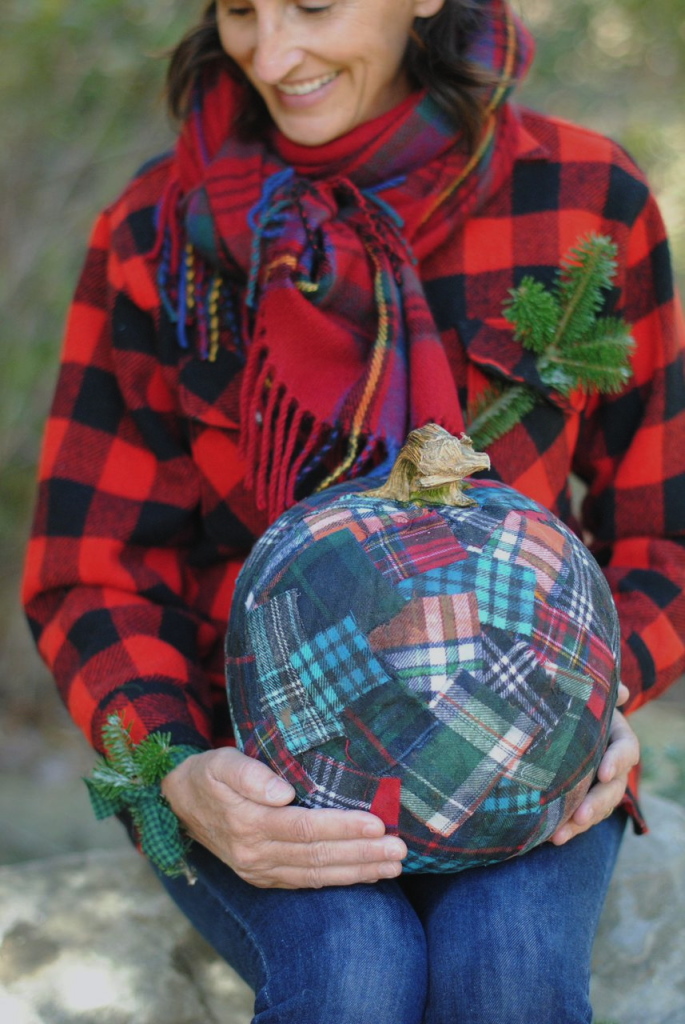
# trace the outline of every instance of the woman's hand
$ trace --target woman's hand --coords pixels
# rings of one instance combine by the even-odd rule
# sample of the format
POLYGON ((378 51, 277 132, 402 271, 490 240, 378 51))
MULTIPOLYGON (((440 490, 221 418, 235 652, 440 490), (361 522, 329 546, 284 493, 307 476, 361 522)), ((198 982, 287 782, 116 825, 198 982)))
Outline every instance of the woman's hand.
MULTIPOLYGON (((626 790, 629 773, 639 760, 639 740, 626 719, 619 711, 615 709, 610 730, 608 746, 597 772, 597 779, 582 802, 569 820, 559 827, 549 840, 556 845, 562 845, 572 838, 608 817, 622 800, 626 790)), ((617 707, 627 701, 629 694, 628 688, 620 684, 617 707)))
POLYGON ((262 763, 232 748, 224 748, 188 757, 161 782, 163 794, 189 834, 227 864, 248 883, 264 888, 314 888, 374 881, 400 875, 401 859, 408 853, 405 844, 396 837, 385 836, 385 826, 379 818, 367 812, 326 809, 312 809, 290 806, 295 794, 294 789, 262 763))

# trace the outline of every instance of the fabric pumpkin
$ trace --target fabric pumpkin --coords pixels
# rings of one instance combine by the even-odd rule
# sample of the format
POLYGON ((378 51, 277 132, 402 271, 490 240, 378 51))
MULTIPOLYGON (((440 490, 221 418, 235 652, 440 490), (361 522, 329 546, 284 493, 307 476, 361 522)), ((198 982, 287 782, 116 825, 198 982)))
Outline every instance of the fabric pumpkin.
MULTIPOLYGON (((358 808, 372 811, 408 844, 405 871, 453 871, 503 860, 541 843, 573 812, 591 784, 604 751, 619 680, 619 629, 614 604, 603 574, 583 543, 548 510, 507 486, 488 480, 450 483, 459 504, 424 504, 371 493, 373 480, 338 485, 306 499, 284 513, 255 545, 239 576, 227 634, 227 674, 230 709, 240 750, 267 763, 295 787, 298 803, 310 807, 358 808)), ((431 494, 447 482, 444 469, 423 476, 431 494)), ((433 424, 428 426, 443 441, 460 443, 433 424)), ((477 457, 465 472, 488 465, 477 457)))

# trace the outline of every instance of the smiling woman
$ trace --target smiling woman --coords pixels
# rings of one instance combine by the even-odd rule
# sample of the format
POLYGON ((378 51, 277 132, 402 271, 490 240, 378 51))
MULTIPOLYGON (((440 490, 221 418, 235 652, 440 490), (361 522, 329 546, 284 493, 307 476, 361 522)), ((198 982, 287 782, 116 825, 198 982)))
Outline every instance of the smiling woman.
MULTIPOLYGON (((118 812, 187 916, 254 987, 257 1024, 550 1024, 589 1024, 589 952, 626 819, 644 829, 631 774, 638 758, 636 738, 620 710, 609 713, 607 746, 587 795, 547 841, 520 856, 459 872, 402 874, 407 848, 401 822, 437 798, 418 763, 439 770, 437 821, 461 827, 481 805, 493 817, 527 815, 548 774, 546 711, 531 680, 543 677, 553 706, 569 716, 598 652, 581 642, 593 613, 581 587, 557 588, 564 561, 549 535, 509 517, 500 529, 476 506, 460 516, 458 538, 399 500, 380 541, 364 519, 350 523, 344 552, 325 510, 315 525, 329 558, 291 586, 282 577, 266 532, 284 511, 336 483, 386 475, 409 430, 434 423, 457 438, 487 404, 517 394, 531 397, 488 447, 489 475, 550 512, 586 541, 609 585, 620 623, 621 706, 631 711, 661 693, 685 668, 685 384, 682 325, 662 222, 645 179, 624 151, 600 135, 517 106, 512 97, 530 62, 533 40, 506 0, 223 0, 210 4, 170 57, 168 101, 181 122, 175 150, 147 164, 98 220, 68 325, 62 367, 43 449, 37 509, 24 580, 24 601, 36 641, 76 722, 108 760, 97 768, 96 810, 118 812), (339 705, 345 728, 364 729, 359 699, 374 700, 398 658, 419 670, 431 715, 386 713, 393 748, 414 766, 411 787, 389 772, 385 751, 365 737, 377 777, 370 786, 344 731, 293 761, 285 738, 320 731, 334 695, 364 691, 339 705), (224 638, 239 571, 263 535, 273 607, 247 594, 255 653, 227 670, 250 677, 253 656, 277 709, 270 718, 259 700, 241 723, 254 739, 253 758, 236 749, 226 697, 224 638), (618 335, 632 334, 630 365, 613 390, 570 383, 559 369, 561 328, 589 365, 602 367, 618 335), (440 771, 440 749, 453 751, 456 732, 466 775, 458 792, 440 771), (533 599, 550 645, 543 668, 521 609, 533 599), (597 288, 584 288, 580 251, 608 254, 597 288), (311 662, 320 699, 312 708, 298 701, 311 662), (579 522, 570 503, 572 473, 587 486, 579 522), (452 571, 486 551, 495 552, 485 573, 452 571), (323 628, 320 613, 329 597, 343 611, 323 628), (368 594, 357 568, 362 556, 375 583, 368 594), (376 646, 358 645, 363 617, 376 646), (335 761, 351 755, 341 789, 335 761), (535 740, 541 761, 526 758, 535 740), (344 808, 328 803, 341 790, 344 808)), ((484 862, 501 856, 496 834, 477 835, 484 862)))
POLYGON ((326 5, 291 2, 287 0, 255 0, 247 4, 222 0, 218 5, 218 25, 222 46, 262 98, 275 124, 290 140, 311 146, 322 145, 387 112, 410 95, 411 86, 404 59, 414 18, 433 16, 442 5, 442 0, 339 0, 326 5))
MULTIPOLYGON (((298 30, 298 45, 304 55, 306 39, 317 39, 307 61, 314 66, 333 61, 334 67, 326 69, 326 75, 341 73, 346 62, 356 67, 355 80, 360 106, 377 99, 379 114, 386 104, 383 96, 399 86, 398 96, 409 86, 410 91, 426 88, 470 144, 475 143, 482 114, 482 90, 494 82, 493 68, 472 59, 468 45, 483 16, 479 3, 426 0, 418 4, 404 0, 363 3, 358 0, 339 0, 327 5, 306 6, 280 0, 263 5, 265 10, 283 16, 290 9, 290 20, 322 22, 317 33, 307 31, 306 24, 298 30), (402 14, 413 6, 426 12, 408 20, 402 14), (394 31, 401 25, 405 31, 394 31)), ((216 70, 220 67, 235 76, 243 88, 235 129, 247 137, 258 137, 270 124, 272 115, 258 86, 241 62, 241 39, 243 59, 250 59, 250 45, 256 45, 259 2, 231 4, 209 2, 203 18, 176 48, 169 68, 168 93, 172 110, 179 119, 187 115, 193 86, 200 68, 216 70), (241 28, 234 23, 242 19, 253 24, 241 28), (224 60, 229 53, 236 61, 224 60)), ((358 118, 353 109, 349 112, 355 124, 370 119, 360 112, 358 118)), ((331 129, 323 125, 324 134, 333 138, 331 129)))

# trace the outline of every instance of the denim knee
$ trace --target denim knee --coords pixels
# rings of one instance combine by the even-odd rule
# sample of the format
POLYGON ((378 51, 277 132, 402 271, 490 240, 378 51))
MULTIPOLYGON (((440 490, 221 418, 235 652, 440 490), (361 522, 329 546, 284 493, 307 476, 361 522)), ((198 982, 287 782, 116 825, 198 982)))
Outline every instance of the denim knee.
POLYGON ((427 964, 424 932, 415 914, 395 885, 382 883, 372 886, 358 886, 327 890, 323 901, 316 898, 322 894, 311 893, 311 903, 325 905, 325 917, 310 914, 307 933, 289 937, 288 920, 282 922, 282 959, 277 964, 272 957, 265 984, 256 991, 254 1024, 371 1024, 422 1024, 427 988, 427 964))
POLYGON ((535 948, 512 948, 510 956, 500 956, 493 959, 475 956, 464 959, 450 974, 439 978, 431 977, 424 1024, 547 1024, 557 1021, 567 1024, 591 1024, 592 1011, 589 999, 589 975, 563 956, 557 960, 546 951, 542 958, 535 948))

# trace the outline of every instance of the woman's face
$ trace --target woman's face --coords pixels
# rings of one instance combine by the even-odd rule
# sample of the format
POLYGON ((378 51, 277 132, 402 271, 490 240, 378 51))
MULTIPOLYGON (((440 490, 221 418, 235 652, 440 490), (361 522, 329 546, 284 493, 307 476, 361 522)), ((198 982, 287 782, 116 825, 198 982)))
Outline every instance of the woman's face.
POLYGON ((410 94, 403 60, 415 16, 429 17, 441 9, 445 0, 217 0, 218 27, 223 48, 245 74, 265 102, 275 124, 290 140, 309 146, 323 145, 391 109, 410 94))

